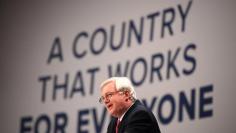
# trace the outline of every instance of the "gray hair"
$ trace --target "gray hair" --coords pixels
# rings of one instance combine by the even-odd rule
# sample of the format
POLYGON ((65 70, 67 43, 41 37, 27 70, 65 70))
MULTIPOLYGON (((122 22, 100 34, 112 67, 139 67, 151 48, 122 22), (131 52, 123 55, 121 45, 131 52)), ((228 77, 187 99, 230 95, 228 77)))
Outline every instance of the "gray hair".
POLYGON ((126 90, 130 91, 131 96, 131 100, 134 101, 137 99, 136 94, 136 93, 132 84, 129 78, 125 77, 112 77, 108 79, 101 83, 100 88, 101 89, 108 83, 114 81, 115 83, 115 89, 118 91, 126 91, 126 90))

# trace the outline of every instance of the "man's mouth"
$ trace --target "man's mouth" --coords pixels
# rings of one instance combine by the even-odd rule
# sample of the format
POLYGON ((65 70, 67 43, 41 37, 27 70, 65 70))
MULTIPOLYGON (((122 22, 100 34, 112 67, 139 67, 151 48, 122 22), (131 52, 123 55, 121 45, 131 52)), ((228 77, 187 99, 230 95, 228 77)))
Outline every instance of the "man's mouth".
POLYGON ((112 104, 110 104, 106 107, 109 109, 113 108, 112 107, 112 104))

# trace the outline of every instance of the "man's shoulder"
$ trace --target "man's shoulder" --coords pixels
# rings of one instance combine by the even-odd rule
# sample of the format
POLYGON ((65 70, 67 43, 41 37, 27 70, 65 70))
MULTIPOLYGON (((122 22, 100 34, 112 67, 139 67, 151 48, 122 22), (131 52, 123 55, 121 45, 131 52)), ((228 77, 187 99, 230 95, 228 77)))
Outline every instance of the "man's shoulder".
POLYGON ((134 105, 133 111, 136 112, 136 111, 139 112, 139 111, 142 112, 150 112, 150 110, 145 106, 138 100, 137 100, 134 105))
POLYGON ((128 111, 130 112, 127 112, 130 118, 131 117, 139 117, 150 116, 151 115, 152 117, 152 112, 147 108, 139 101, 137 101, 133 104, 135 105, 128 111))

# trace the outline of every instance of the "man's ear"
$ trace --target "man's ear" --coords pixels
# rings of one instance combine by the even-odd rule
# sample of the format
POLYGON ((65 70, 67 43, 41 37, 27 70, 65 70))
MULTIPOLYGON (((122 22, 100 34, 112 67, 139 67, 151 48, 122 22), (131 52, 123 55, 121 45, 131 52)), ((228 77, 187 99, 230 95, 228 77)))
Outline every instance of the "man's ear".
POLYGON ((130 99, 131 97, 130 91, 125 91, 124 94, 126 98, 127 96, 127 99, 130 99))
POLYGON ((125 96, 129 97, 130 95, 130 91, 124 91, 125 96))

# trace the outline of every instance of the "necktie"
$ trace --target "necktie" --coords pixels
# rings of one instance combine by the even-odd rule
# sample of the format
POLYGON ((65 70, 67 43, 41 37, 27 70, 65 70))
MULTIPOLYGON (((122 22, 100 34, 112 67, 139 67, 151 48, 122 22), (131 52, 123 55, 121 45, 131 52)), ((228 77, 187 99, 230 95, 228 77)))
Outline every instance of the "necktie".
POLYGON ((118 127, 120 123, 120 120, 118 118, 116 125, 116 133, 118 133, 118 127))

